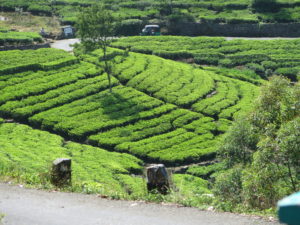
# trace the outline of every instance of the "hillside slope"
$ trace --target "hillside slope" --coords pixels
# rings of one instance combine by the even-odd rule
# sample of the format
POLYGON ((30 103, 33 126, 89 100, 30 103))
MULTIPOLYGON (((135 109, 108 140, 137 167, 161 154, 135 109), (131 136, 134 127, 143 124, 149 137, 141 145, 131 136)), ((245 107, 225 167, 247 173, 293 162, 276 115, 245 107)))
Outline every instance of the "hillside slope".
MULTIPOLYGON (((162 59, 158 57, 131 53, 126 58, 121 51, 114 51, 116 65, 114 69, 113 93, 109 95, 106 76, 91 63, 98 60, 93 56, 88 56, 84 59, 91 62, 78 62, 66 54, 65 58, 48 62, 47 67, 43 64, 18 66, 12 69, 8 63, 2 72, 24 70, 20 73, 2 74, 1 83, 0 113, 7 118, 12 118, 59 134, 72 140, 83 141, 115 151, 128 152, 144 159, 148 162, 163 162, 171 165, 198 162, 202 159, 210 159, 215 153, 218 140, 230 124, 230 120, 240 112, 248 110, 259 89, 253 84, 196 69, 191 66, 162 59), (26 68, 39 70, 34 72, 26 68)), ((31 51, 16 52, 10 54, 24 54, 25 59, 27 54, 32 55, 31 51)), ((51 50, 53 57, 55 58, 55 51, 51 50)), ((58 55, 63 53, 57 51, 58 55)))
POLYGON ((222 169, 222 165, 217 163, 213 165, 219 142, 234 118, 250 109, 252 100, 257 96, 259 87, 252 83, 220 75, 185 64, 138 53, 129 53, 116 49, 110 49, 109 55, 114 61, 112 87, 113 93, 109 92, 107 76, 98 65, 98 59, 102 53, 97 51, 90 55, 81 55, 80 60, 61 50, 49 49, 10 51, 0 53, 0 116, 5 119, 0 119, 0 141, 4 147, 1 151, 1 174, 16 177, 28 183, 41 183, 47 187, 47 179, 44 175, 51 161, 58 157, 70 157, 74 159, 74 191, 96 192, 108 190, 109 195, 120 197, 141 198, 145 195, 145 182, 141 177, 131 176, 131 174, 141 175, 142 167, 149 163, 163 163, 170 167, 177 167, 171 181, 176 185, 174 195, 169 195, 169 201, 178 201, 183 204, 196 206, 202 203, 202 193, 210 193, 206 179, 215 171, 222 169), (60 136, 36 130, 24 125, 7 123, 11 120, 60 135, 60 136), (134 155, 110 153, 106 150, 134 155), (85 143, 96 147, 81 145, 85 143))
MULTIPOLYGON (((112 14, 117 17, 122 21, 122 27, 121 31, 132 35, 132 30, 136 30, 136 27, 140 27, 142 23, 172 21, 188 21, 220 23, 228 23, 233 24, 242 23, 246 24, 264 22, 281 22, 285 23, 290 22, 299 22, 299 18, 300 4, 299 0, 287 1, 289 0, 268 1, 265 3, 253 5, 251 0, 227 0, 223 1, 217 0, 207 0, 203 1, 189 0, 173 0, 169 1, 147 0, 148 1, 134 0, 110 1, 102 0, 101 3, 105 4, 108 9, 111 10, 112 14)), ((73 24, 76 20, 76 16, 82 7, 86 7, 100 1, 90 0, 63 0, 57 1, 37 0, 18 0, 14 1, 6 0, 0 0, 1 11, 15 11, 16 6, 21 8, 25 11, 28 11, 36 15, 56 16, 60 16, 63 23, 73 24)))

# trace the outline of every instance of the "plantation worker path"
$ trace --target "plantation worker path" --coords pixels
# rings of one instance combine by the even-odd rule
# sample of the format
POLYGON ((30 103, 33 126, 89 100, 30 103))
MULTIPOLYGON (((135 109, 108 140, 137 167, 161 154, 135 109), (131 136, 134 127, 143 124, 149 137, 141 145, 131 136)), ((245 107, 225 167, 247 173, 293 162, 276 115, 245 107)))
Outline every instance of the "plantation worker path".
POLYGON ((164 225, 236 225, 277 225, 280 223, 274 222, 269 222, 258 218, 227 213, 218 213, 210 211, 203 211, 193 208, 180 207, 173 205, 169 205, 149 204, 140 202, 122 201, 117 201, 99 198, 95 195, 87 195, 72 193, 49 192, 31 189, 27 189, 16 186, 10 186, 6 184, 0 184, 0 212, 6 215, 3 220, 4 225, 92 225, 96 224, 103 225, 164 225))

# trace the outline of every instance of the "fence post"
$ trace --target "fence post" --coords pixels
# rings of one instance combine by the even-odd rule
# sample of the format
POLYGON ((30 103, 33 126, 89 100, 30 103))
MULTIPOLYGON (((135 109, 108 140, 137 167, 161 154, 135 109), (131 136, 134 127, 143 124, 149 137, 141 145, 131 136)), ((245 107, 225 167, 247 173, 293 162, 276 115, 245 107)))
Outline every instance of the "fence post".
POLYGON ((152 165, 146 168, 147 172, 147 188, 149 192, 156 190, 160 193, 163 194, 167 194, 169 189, 169 179, 167 171, 164 165, 162 164, 154 164, 156 165, 152 165))
POLYGON ((58 186, 70 185, 71 183, 71 159, 63 158, 59 158, 55 160, 54 160, 52 164, 51 182, 55 185, 58 186))

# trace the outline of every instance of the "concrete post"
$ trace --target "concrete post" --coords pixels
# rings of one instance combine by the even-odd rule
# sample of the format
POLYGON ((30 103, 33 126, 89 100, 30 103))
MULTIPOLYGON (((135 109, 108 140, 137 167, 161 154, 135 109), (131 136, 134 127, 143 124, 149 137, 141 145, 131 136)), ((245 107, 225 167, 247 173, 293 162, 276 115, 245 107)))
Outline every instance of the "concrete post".
POLYGON ((162 164, 155 164, 157 165, 152 165, 146 168, 147 172, 147 188, 149 192, 156 190, 160 193, 163 194, 167 194, 169 189, 169 179, 167 171, 164 165, 162 164))
POLYGON ((71 183, 71 159, 61 158, 57 158, 59 159, 54 160, 52 166, 51 181, 54 185, 59 186, 70 185, 71 183))

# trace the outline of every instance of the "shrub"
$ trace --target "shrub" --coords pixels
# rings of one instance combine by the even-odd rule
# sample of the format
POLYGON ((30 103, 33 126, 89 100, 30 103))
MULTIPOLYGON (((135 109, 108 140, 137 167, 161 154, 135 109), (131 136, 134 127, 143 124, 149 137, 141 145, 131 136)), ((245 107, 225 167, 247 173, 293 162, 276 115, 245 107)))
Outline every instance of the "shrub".
POLYGON ((255 63, 249 63, 245 65, 247 66, 246 67, 252 70, 256 73, 260 75, 261 76, 265 75, 264 74, 265 69, 264 68, 263 66, 255 63))
POLYGON ((233 67, 234 65, 232 61, 233 60, 231 60, 227 58, 225 59, 223 59, 219 61, 219 66, 228 67, 233 67))
POLYGON ((293 81, 297 81, 297 75, 300 70, 300 69, 296 68, 280 68, 278 69, 274 72, 278 75, 282 75, 292 80, 293 81))
POLYGON ((253 0, 252 3, 252 8, 256 10, 258 12, 274 12, 278 11, 279 7, 279 4, 275 1, 277 0, 253 0))
POLYGON ((223 140, 223 144, 220 148, 219 153, 219 157, 225 162, 228 167, 232 167, 234 164, 241 163, 251 163, 251 159, 253 152, 255 152, 257 148, 256 145, 258 141, 258 137, 255 131, 253 126, 247 121, 240 119, 235 122, 235 123, 225 136, 223 140))
POLYGON ((116 33, 119 35, 123 35, 127 36, 134 35, 138 35, 141 30, 143 26, 143 21, 138 19, 128 19, 123 21, 117 26, 116 33))
POLYGON ((269 69, 274 70, 278 67, 277 63, 273 61, 263 61, 262 63, 261 61, 261 65, 266 69, 269 69))
POLYGON ((235 167, 220 173, 216 176, 213 191, 213 193, 221 199, 221 201, 229 201, 233 203, 233 204, 237 204, 241 202, 242 200, 242 172, 243 168, 239 166, 235 166, 235 167))

